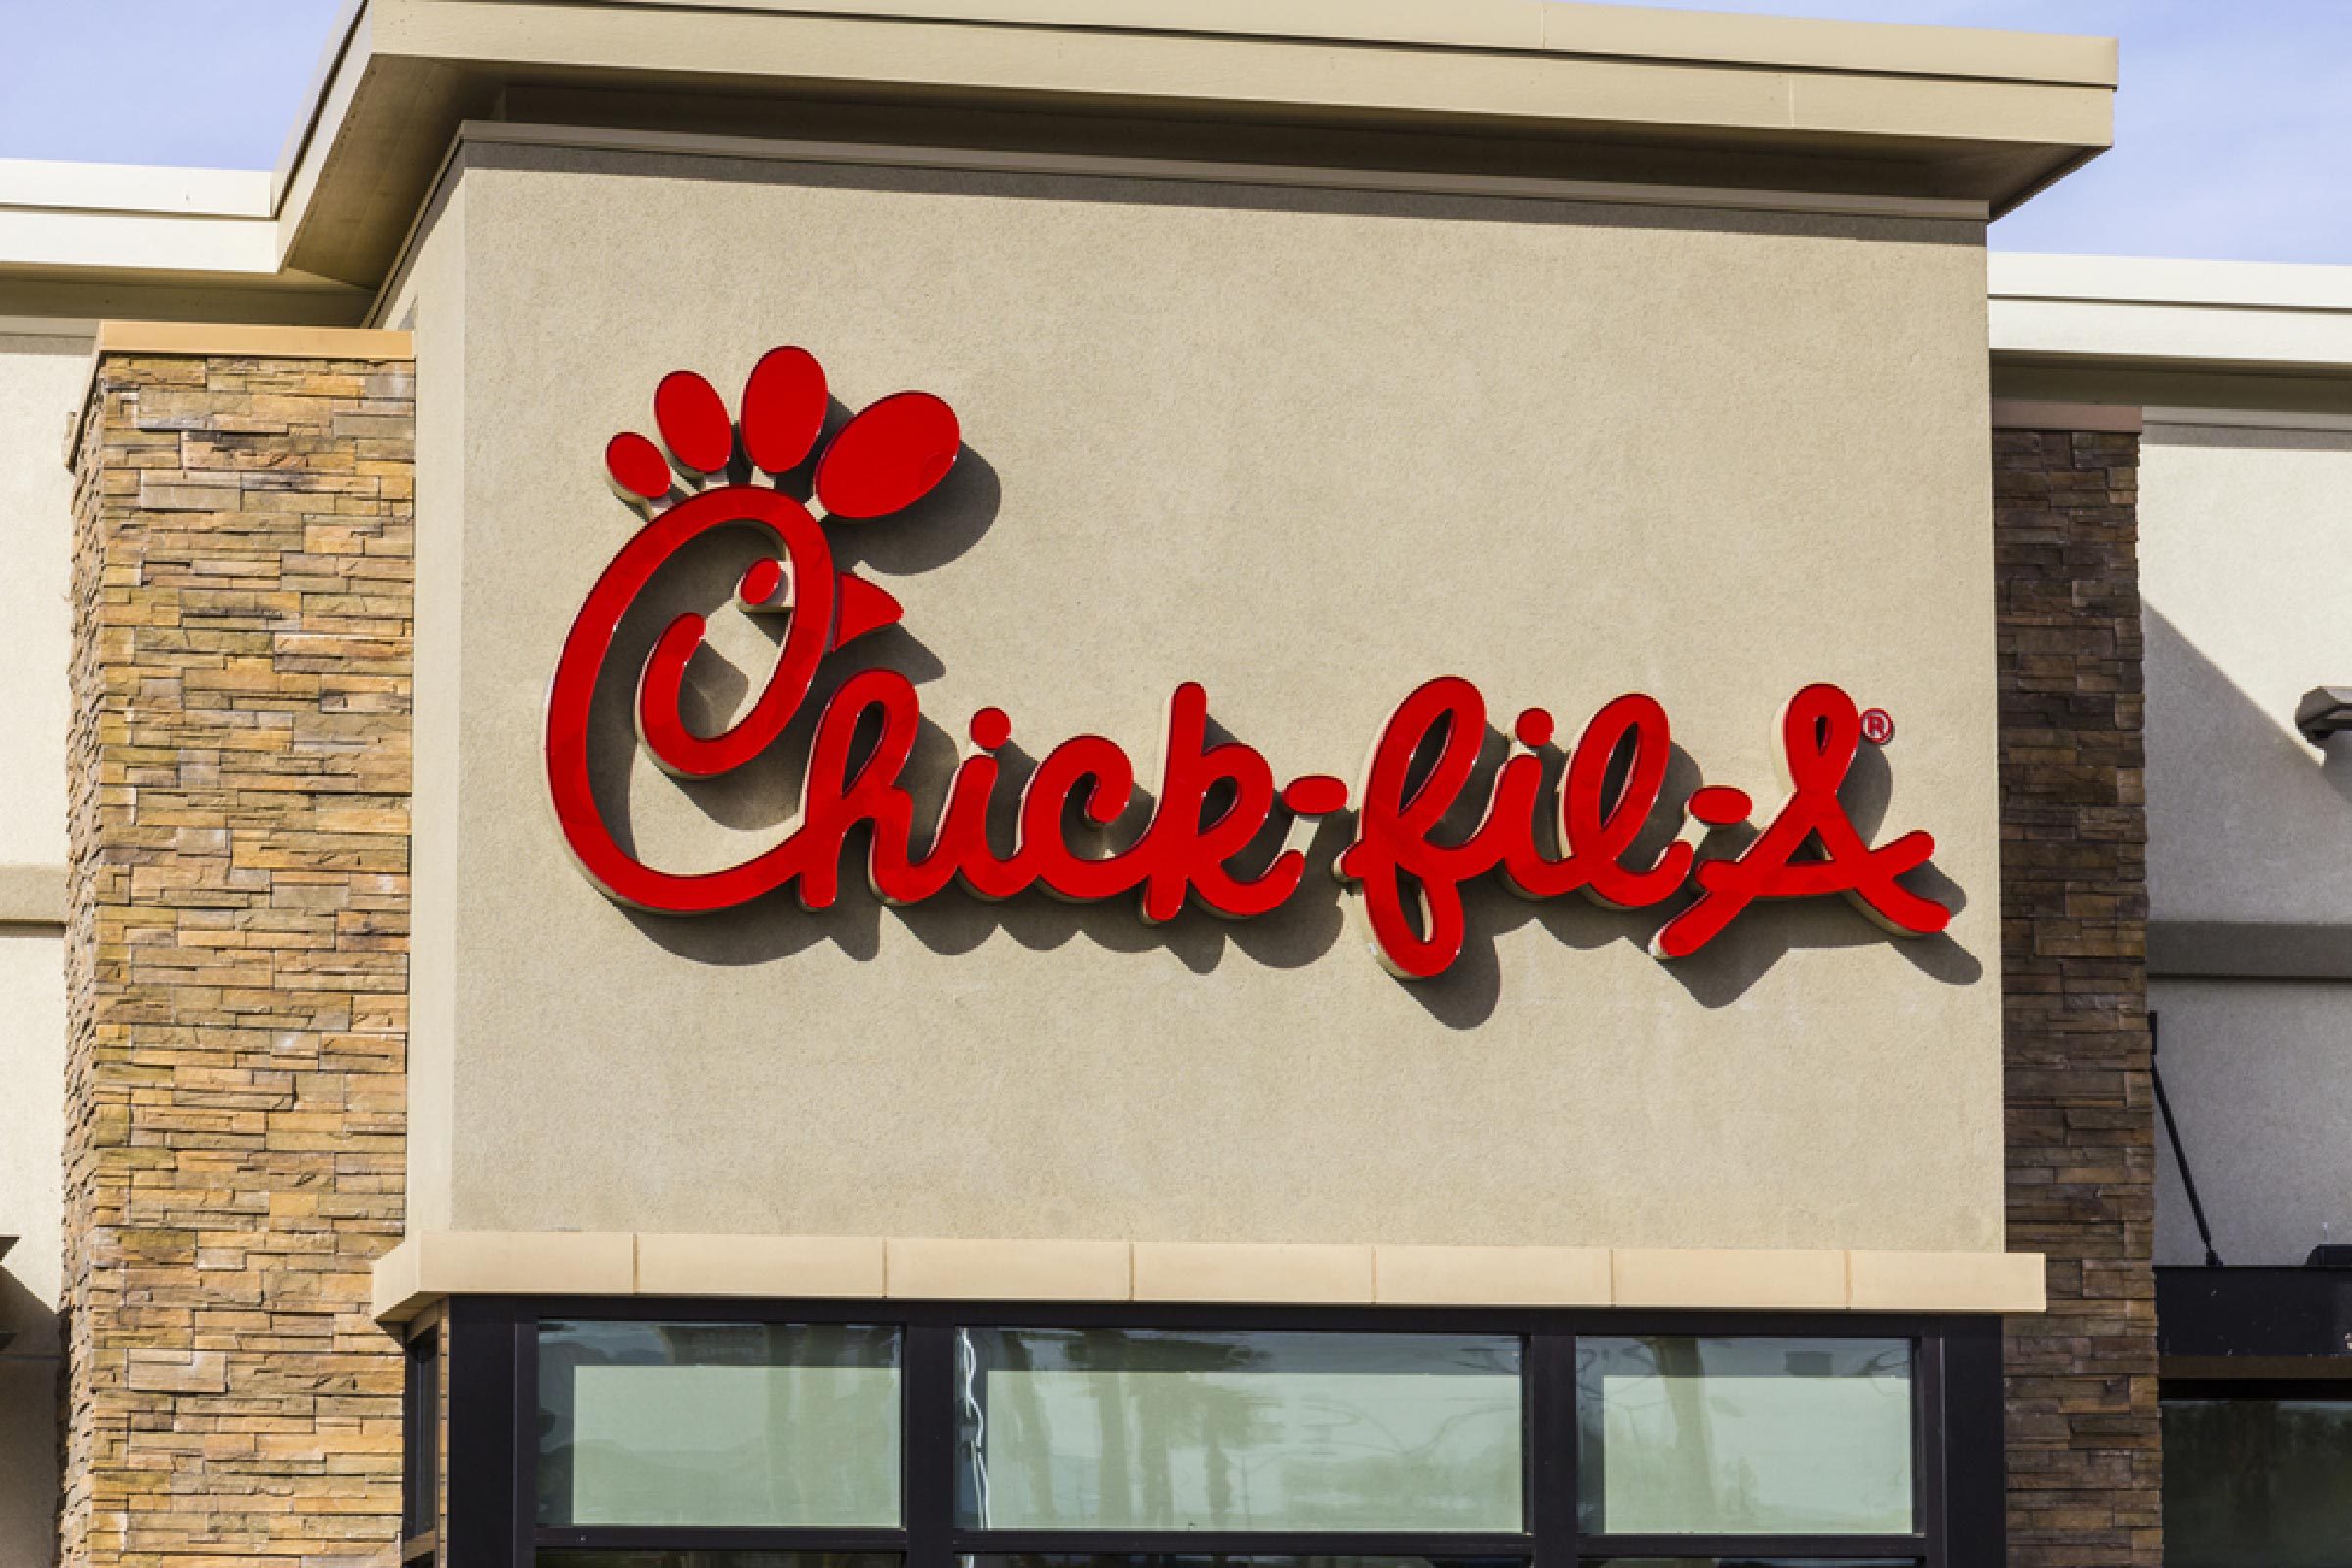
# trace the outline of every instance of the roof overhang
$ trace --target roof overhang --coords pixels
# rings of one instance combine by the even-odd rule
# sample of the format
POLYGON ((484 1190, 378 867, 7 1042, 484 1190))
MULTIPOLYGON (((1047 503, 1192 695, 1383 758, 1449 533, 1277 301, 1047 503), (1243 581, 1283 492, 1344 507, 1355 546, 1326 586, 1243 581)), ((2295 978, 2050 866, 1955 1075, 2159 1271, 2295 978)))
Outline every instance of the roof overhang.
POLYGON ((211 283, 270 280, 344 311, 381 286, 464 121, 485 119, 694 133, 1161 157, 1926 199, 1997 215, 2109 145, 2116 52, 2111 40, 1506 0, 354 0, 337 29, 282 166, 273 176, 181 175, 186 191, 148 190, 124 171, 86 184, 69 171, 0 167, 0 315, 18 282, 156 281, 177 270, 211 283))
POLYGON ((1990 334, 1996 393, 2018 397, 2049 397, 2149 406, 2152 420, 2168 406, 2180 411, 2262 411, 2335 418, 2352 411, 2352 267, 2098 257, 1995 254, 1990 260, 1990 334))

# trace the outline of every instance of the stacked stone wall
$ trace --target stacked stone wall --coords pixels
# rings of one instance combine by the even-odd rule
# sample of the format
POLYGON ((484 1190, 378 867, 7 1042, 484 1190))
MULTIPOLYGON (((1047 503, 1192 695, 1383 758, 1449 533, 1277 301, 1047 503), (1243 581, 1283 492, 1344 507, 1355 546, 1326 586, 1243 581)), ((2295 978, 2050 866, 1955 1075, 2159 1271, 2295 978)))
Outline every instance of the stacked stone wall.
POLYGON ((2156 1568, 2162 1559, 2153 1247, 2155 1134, 2145 978, 2147 902, 2140 610, 2136 556, 2138 436, 2130 433, 2022 428, 1995 432, 1995 482, 2003 847, 2002 873, 2009 1247, 2048 1256, 2048 1314, 2007 1326, 2009 1561, 2020 1568, 2156 1568))
POLYGON ((77 438, 71 688, 64 1562, 80 1565, 280 1562, 326 1568, 391 1563, 397 1551, 401 1357, 368 1315, 370 1264, 401 1233, 406 1004, 414 378, 409 365, 378 360, 102 353, 77 438))

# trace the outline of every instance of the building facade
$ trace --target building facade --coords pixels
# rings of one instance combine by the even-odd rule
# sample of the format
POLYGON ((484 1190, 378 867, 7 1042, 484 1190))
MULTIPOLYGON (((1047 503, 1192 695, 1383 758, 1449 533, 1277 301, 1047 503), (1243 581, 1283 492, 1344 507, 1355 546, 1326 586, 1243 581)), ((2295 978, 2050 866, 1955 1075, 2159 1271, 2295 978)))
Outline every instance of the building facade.
POLYGON ((1110 1562, 2150 1564, 2319 1549, 2333 1474, 2326 1333, 2247 1328, 2249 1299, 2325 1312, 2330 1166, 2282 1152, 2332 1127, 2334 763, 2310 688, 2328 686, 2352 298, 2330 271, 1991 258, 1984 226, 2106 146, 2116 73, 2109 42, 1531 4, 1134 8, 958 1, 895 8, 364 0, 273 176, 0 166, 0 423, 21 537, 0 891, 10 1095, 0 1146, 0 1553, 9 1561, 698 1568, 1110 1562), (2183 1169, 2231 1266, 2205 1269, 2183 1169))
POLYGON ((2340 865, 2346 826, 2338 663, 2347 650, 2330 611, 2347 540, 2346 477, 2352 476, 2352 300, 2342 269, 2008 257, 1994 262, 1992 320, 1996 388, 2022 396, 2083 396, 2142 418, 2140 534, 2147 753, 2149 1007, 2173 1136, 2159 1132, 2156 1250, 2170 1544, 2174 1561, 2330 1561, 2351 1529, 2352 1405, 2345 1402, 2348 1255, 2331 1250, 2341 1230, 2341 1046, 2348 1018, 2340 865))

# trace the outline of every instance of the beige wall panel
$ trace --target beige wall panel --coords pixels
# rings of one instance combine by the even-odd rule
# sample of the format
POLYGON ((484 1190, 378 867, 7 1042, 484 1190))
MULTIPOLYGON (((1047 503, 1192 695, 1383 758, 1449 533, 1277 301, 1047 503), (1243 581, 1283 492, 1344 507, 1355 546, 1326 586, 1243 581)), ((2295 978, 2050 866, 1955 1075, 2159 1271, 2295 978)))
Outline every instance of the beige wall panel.
MULTIPOLYGON (((2161 1014, 2160 1065, 2219 1251, 2230 1265, 2300 1265, 2316 1244, 2352 1242, 2352 984, 2158 981, 2151 985, 2150 1005, 2161 1014)), ((2157 1263, 2196 1264, 2204 1255, 2177 1164, 2168 1147, 2159 1150, 2157 1263)))
MULTIPOLYGON (((510 152, 466 178, 463 431, 435 422, 430 359, 454 341, 424 292, 418 755, 455 729, 454 771, 417 778, 418 1055, 446 1049, 448 1098, 416 1105, 412 1157, 448 1159, 440 1223, 461 1227, 1250 1241, 1992 1250, 2002 1243, 1994 723, 1983 259, 1976 227, 1145 184, 510 152), (538 750, 547 678, 579 599, 634 523, 605 487, 598 457, 612 431, 646 427, 656 379, 693 366, 732 393, 760 352, 789 341, 818 352, 851 408, 911 385, 955 404, 971 453, 946 496, 838 541, 906 603, 907 631, 873 649, 915 673, 937 725, 1002 703, 1032 756, 1083 729, 1113 736, 1149 766, 1171 687, 1203 680, 1217 719, 1289 775, 1355 770, 1391 707, 1427 676, 1455 671, 1481 683, 1499 719, 1541 701, 1572 730, 1619 691, 1654 691, 1704 776, 1776 800, 1774 715, 1803 683, 1834 679, 1897 715, 1886 831, 1930 827, 1966 905, 1947 941, 1897 944, 1840 903, 1753 914, 1700 960, 1663 968, 1642 947, 1656 919, 1478 896, 1469 955, 1444 982, 1403 986, 1369 959, 1320 874, 1279 917, 1231 927, 1194 914, 1153 933, 1129 908, 947 899, 894 912, 858 894, 821 918, 782 901, 696 924, 630 916, 591 890, 570 864, 546 804, 538 750), (445 488, 463 465, 462 550, 445 488)), ((693 799, 640 760, 628 784, 641 848, 702 865, 768 844, 790 775, 773 771, 693 799)), ((765 643, 725 611, 712 638, 758 681, 765 643)))
POLYGON ((2301 740, 2292 722, 2297 702, 2314 685, 2352 685, 2352 617, 2346 616, 2346 583, 2352 583, 2352 433, 2150 424, 2142 445, 2141 551, 2146 639, 2150 891, 2153 916, 2160 920, 2352 922, 2352 744, 2338 739, 2328 756, 2301 740))
POLYGON ((37 1565, 53 1560, 56 1537, 58 1324, 62 1240, 63 1056, 66 1026, 61 940, 56 934, 14 929, 0 932, 0 1233, 20 1237, 0 1267, 0 1337, 15 1336, 0 1353, 0 1563, 37 1565))
POLYGON ((81 336, 0 336, 0 524, 6 528, 10 567, 0 574, 0 625, 8 629, 9 657, 0 669, 0 713, 6 713, 8 744, 0 749, 0 866, 63 864, 67 846, 64 790, 69 626, 68 582, 71 481, 61 456, 67 421, 88 377, 90 346, 81 336))
MULTIPOLYGON (((10 567, 0 574, 0 625, 8 629, 10 656, 0 669, 0 712, 5 712, 7 743, 0 747, 0 881, 21 904, 8 914, 61 917, 63 901, 26 900, 64 862, 70 478, 61 457, 67 419, 88 375, 90 342, 79 336, 0 335, 0 524, 6 527, 10 567)), ((15 1335, 0 1356, 0 1563, 44 1564, 54 1559, 57 1460, 58 1289, 61 1255, 64 1011, 62 944, 54 928, 12 926, 0 929, 0 1232, 21 1238, 0 1268, 0 1336, 15 1335)))
MULTIPOLYGON (((459 585, 467 537, 464 489, 467 473, 466 411, 466 340, 465 273, 466 194, 461 185, 436 204, 399 293, 394 319, 409 322, 416 348, 416 488, 412 822, 454 820, 465 753, 461 733, 459 585)), ((456 834, 413 831, 408 1097, 406 1225, 411 1232, 450 1228, 456 991, 460 893, 456 834)))

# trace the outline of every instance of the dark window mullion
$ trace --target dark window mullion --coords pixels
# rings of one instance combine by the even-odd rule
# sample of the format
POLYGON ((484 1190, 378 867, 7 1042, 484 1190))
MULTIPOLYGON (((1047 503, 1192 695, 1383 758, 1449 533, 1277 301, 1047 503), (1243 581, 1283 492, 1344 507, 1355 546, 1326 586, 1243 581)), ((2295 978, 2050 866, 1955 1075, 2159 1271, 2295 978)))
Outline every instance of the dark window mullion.
POLYGON ((955 1329, 944 1324, 908 1324, 902 1339, 903 1439, 903 1520, 907 1568, 949 1568, 956 1549, 953 1545, 956 1445, 955 1329))
POLYGON ((519 1564, 531 1565, 536 1556, 534 1536, 539 1505, 540 1318, 525 1305, 510 1305, 509 1335, 516 1395, 512 1412, 511 1465, 513 1494, 517 1500, 511 1522, 513 1558, 519 1564))
POLYGON ((1575 1342, 1570 1332, 1532 1332, 1527 1340, 1526 1374, 1530 1415, 1528 1435, 1529 1485, 1528 1521, 1535 1543, 1534 1568, 1575 1568, 1579 1553, 1578 1482, 1575 1342))
POLYGON ((1623 1558, 1679 1559, 1729 1557, 1743 1560, 1763 1558, 1794 1558, 1815 1560, 1906 1558, 1925 1561, 1930 1544, 1922 1535, 1868 1536, 1854 1535, 1725 1535, 1666 1534, 1662 1535, 1599 1535, 1583 1538, 1582 1552, 1586 1559, 1623 1558))
POLYGON ((713 1551, 902 1554, 907 1546, 904 1531, 815 1528, 647 1525, 536 1526, 533 1542, 537 1549, 614 1552, 663 1551, 713 1551))
POLYGON ((1507 1534, 1421 1534, 1395 1532, 1146 1531, 1128 1532, 1068 1529, 1060 1530, 964 1530, 953 1532, 950 1543, 954 1555, 1215 1556, 1529 1557, 1536 1547, 1531 1536, 1507 1534))
POLYGON ((1051 1554, 1054 1556, 1529 1556, 1537 1544, 1525 1535, 1417 1535, 1401 1531, 956 1531, 951 1540, 956 1556, 1051 1554))
POLYGON ((1914 1440, 1913 1460, 1914 1523, 1930 1544, 1926 1568, 1947 1568, 1947 1481, 1943 1441, 1946 1366, 1942 1340, 1930 1336, 1914 1340, 1914 1440))
POLYGON ((2006 1560, 2006 1418, 2003 1321, 1997 1317, 1954 1322, 1937 1339, 1941 1371, 1938 1483, 1940 1487, 1944 1546, 1951 1568, 2006 1560))

